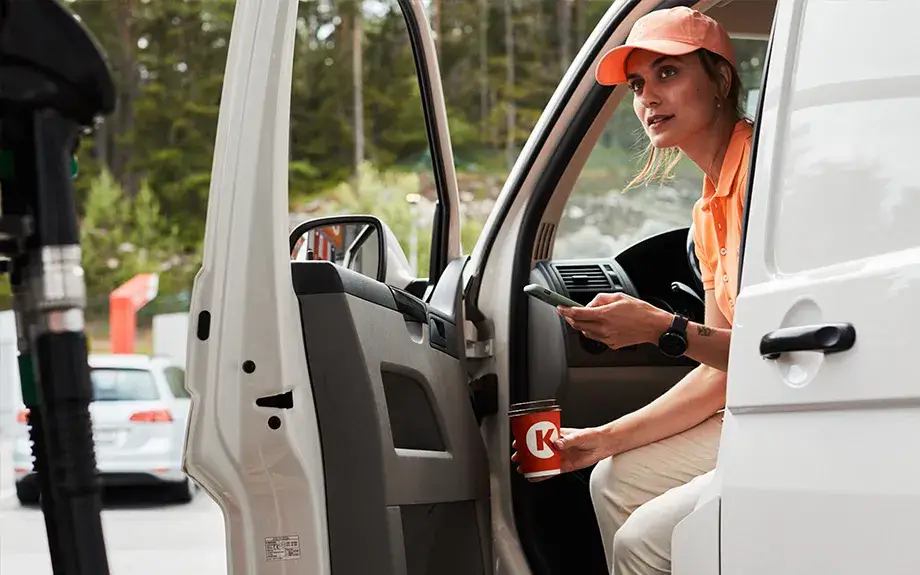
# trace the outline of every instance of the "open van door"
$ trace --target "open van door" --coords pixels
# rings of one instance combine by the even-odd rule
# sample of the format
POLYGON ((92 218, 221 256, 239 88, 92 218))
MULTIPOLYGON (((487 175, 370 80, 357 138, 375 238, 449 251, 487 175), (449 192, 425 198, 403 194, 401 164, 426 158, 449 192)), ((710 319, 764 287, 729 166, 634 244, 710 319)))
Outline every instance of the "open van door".
MULTIPOLYGON (((203 263, 194 285, 188 348, 188 384, 192 401, 184 468, 221 506, 227 527, 228 566, 233 574, 303 573, 313 575, 468 574, 491 573, 488 462, 470 400, 459 306, 461 277, 466 259, 459 257, 459 203, 436 54, 422 0, 400 0, 415 56, 439 199, 433 234, 431 274, 425 300, 381 280, 328 261, 292 261, 288 232, 288 138, 296 1, 254 0, 236 4, 213 165, 203 263)), ((385 260, 392 246, 384 229, 372 241, 383 242, 385 260)))
POLYGON ((301 572, 319 575, 330 573, 325 485, 318 425, 304 349, 297 300, 292 290, 290 263, 286 247, 288 131, 296 4, 295 0, 238 2, 235 10, 220 109, 207 216, 202 267, 195 280, 190 308, 187 381, 191 402, 183 467, 221 507, 225 519, 228 573, 250 575, 301 572), (280 397, 272 406, 260 405, 280 397))

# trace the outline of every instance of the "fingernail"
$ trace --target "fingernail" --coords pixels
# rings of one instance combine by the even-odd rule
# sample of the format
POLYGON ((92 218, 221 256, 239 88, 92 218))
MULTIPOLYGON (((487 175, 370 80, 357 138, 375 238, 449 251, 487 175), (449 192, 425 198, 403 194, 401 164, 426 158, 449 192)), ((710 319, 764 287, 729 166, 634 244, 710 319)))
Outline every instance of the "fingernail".
POLYGON ((563 447, 563 440, 556 440, 553 445, 557 449, 562 449, 563 447))

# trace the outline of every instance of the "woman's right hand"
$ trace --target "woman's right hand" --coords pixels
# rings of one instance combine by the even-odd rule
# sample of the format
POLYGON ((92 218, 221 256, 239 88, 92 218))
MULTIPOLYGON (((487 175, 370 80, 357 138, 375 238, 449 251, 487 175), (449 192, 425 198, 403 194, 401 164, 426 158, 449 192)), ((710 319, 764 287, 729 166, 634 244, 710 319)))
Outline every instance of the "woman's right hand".
MULTIPOLYGON (((587 467, 596 463, 608 455, 605 443, 605 438, 600 428, 588 428, 584 429, 560 428, 561 437, 554 442, 553 447, 561 456, 561 472, 566 473, 587 467)), ((519 463, 517 448, 517 443, 515 439, 511 444, 515 451, 511 458, 512 462, 519 463)), ((548 478, 534 478, 529 481, 540 481, 548 478)), ((518 466, 517 472, 522 473, 518 466)))

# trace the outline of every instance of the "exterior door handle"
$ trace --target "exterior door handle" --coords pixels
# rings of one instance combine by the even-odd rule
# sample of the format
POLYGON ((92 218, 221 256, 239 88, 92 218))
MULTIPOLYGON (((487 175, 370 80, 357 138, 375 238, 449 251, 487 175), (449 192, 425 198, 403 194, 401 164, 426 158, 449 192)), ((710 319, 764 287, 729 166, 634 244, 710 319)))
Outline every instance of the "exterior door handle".
POLYGON ((854 345, 856 336, 855 328, 850 323, 829 323, 823 324, 790 327, 778 329, 764 335, 760 343, 760 352, 763 358, 773 360, 778 359, 783 353, 799 351, 819 351, 825 354, 836 353, 848 350, 854 345))

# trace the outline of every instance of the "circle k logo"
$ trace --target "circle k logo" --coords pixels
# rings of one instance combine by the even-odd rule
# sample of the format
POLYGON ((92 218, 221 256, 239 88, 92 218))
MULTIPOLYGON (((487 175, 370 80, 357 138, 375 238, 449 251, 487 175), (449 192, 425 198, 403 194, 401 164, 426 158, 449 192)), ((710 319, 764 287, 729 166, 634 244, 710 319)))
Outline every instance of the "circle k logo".
POLYGON ((558 430, 553 423, 545 421, 540 421, 535 423, 527 430, 526 437, 526 442, 528 450, 536 457, 542 459, 550 459, 555 453, 552 446, 558 435, 558 430))

